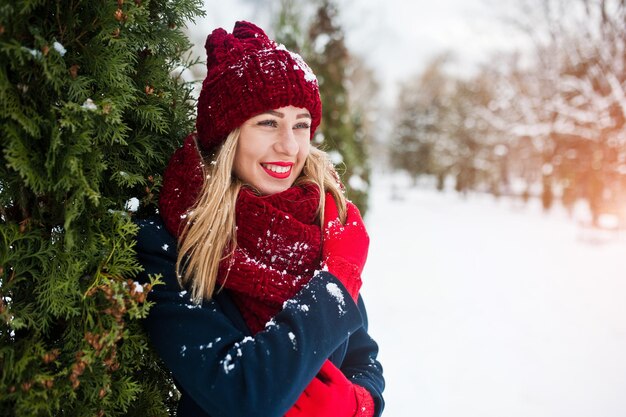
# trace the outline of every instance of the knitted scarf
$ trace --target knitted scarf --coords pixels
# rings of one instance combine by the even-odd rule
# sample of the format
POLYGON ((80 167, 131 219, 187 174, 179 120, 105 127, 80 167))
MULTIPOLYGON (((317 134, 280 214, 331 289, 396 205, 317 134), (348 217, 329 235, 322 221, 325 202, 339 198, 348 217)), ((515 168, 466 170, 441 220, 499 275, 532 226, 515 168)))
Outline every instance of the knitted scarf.
POLYGON ((319 269, 321 260, 321 232, 316 213, 319 202, 319 189, 316 185, 307 184, 300 186, 294 186, 283 192, 267 196, 257 196, 248 187, 241 188, 236 205, 237 246, 233 255, 221 262, 218 274, 218 284, 229 290, 232 297, 251 331, 255 334, 263 329, 268 321, 281 310, 284 302, 295 295, 311 278, 315 270, 319 269))

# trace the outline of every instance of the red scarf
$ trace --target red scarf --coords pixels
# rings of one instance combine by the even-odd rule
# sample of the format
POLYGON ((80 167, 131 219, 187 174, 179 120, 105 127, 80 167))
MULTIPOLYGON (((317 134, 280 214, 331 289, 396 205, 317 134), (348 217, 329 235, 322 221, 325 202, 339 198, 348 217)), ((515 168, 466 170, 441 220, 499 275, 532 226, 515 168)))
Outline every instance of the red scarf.
POLYGON ((319 191, 318 186, 308 184, 300 186, 294 186, 283 192, 267 196, 257 196, 248 188, 242 188, 237 199, 236 209, 237 247, 232 257, 221 262, 218 274, 218 283, 228 289, 253 334, 262 330, 268 321, 281 310, 284 302, 295 295, 311 278, 315 270, 319 269, 321 260, 321 231, 316 213, 319 202, 319 191))

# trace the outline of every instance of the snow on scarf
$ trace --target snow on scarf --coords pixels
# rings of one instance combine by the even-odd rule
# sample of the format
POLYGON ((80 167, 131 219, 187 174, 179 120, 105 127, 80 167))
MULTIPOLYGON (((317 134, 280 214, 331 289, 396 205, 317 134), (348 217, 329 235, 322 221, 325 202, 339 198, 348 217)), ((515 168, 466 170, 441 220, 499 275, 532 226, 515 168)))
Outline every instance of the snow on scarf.
POLYGON ((228 289, 253 334, 262 330, 268 321, 280 311, 284 302, 295 295, 311 278, 315 270, 319 269, 321 260, 321 232, 316 213, 319 202, 319 189, 316 185, 307 184, 300 186, 294 186, 283 192, 267 196, 259 196, 247 187, 242 188, 238 197, 236 207, 237 246, 233 255, 221 262, 218 274, 218 284, 228 289))

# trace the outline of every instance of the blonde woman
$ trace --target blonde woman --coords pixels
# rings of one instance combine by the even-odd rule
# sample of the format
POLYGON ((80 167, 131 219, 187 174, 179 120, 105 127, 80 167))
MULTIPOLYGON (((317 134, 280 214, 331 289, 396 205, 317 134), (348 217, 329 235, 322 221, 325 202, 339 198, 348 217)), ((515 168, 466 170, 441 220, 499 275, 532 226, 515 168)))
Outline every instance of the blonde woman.
POLYGON ((145 324, 155 349, 169 368, 181 393, 177 416, 182 417, 285 416, 378 416, 382 413, 384 380, 377 356, 378 346, 368 335, 365 308, 359 295, 361 276, 370 241, 357 208, 345 199, 333 167, 325 153, 311 146, 310 140, 321 120, 321 102, 316 78, 301 57, 270 40, 262 30, 249 22, 237 22, 232 34, 218 28, 207 37, 207 73, 198 102, 197 133, 191 134, 171 159, 166 170, 160 198, 160 217, 141 221, 136 252, 145 270, 139 279, 147 280, 148 274, 161 274, 165 285, 155 286, 148 298, 155 302, 145 324))

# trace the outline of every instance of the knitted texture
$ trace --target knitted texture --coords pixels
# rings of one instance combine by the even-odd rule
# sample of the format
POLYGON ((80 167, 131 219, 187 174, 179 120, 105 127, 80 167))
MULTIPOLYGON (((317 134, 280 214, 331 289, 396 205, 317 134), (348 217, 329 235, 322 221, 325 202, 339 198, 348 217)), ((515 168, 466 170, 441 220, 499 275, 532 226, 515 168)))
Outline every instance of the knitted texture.
POLYGON ((315 417, 322 416, 345 417, 373 417, 375 410, 375 406, 372 395, 365 388, 350 381, 341 370, 327 358, 316 376, 307 386, 291 409, 287 412, 286 417, 315 417))
POLYGON ((372 396, 368 390, 360 385, 354 384, 356 399, 357 397, 357 411, 354 417, 373 417, 375 412, 375 405, 372 396))
POLYGON ((195 141, 196 135, 191 133, 185 140, 183 145, 172 156, 164 173, 163 180, 163 186, 160 192, 159 203, 160 214, 168 231, 177 238, 182 230, 183 221, 186 217, 186 213, 194 204, 200 193, 203 183, 202 160, 195 141))
POLYGON ((353 299, 357 301, 362 284, 361 273, 363 272, 354 264, 339 256, 332 256, 323 261, 323 268, 331 273, 339 279, 353 299))
POLYGON ((221 263, 218 274, 218 283, 228 289, 251 331, 256 333, 264 328, 267 322, 281 310, 284 302, 293 297, 310 279, 315 271, 320 268, 321 256, 321 231, 317 219, 317 210, 319 202, 319 191, 316 185, 294 186, 283 192, 267 196, 257 196, 249 188, 242 188, 238 197, 236 208, 237 246, 233 255, 221 263))
POLYGON ((308 109, 312 116, 311 138, 321 120, 321 103, 317 79, 309 67, 298 54, 291 52, 267 37, 264 31, 252 23, 240 21, 235 24, 233 33, 229 34, 222 28, 215 29, 207 38, 205 45, 207 56, 207 73, 199 96, 196 126, 199 138, 199 146, 204 151, 211 151, 223 143, 228 134, 249 118, 269 110, 291 105, 308 109))
POLYGON ((330 193, 327 193, 324 211, 324 241, 322 254, 324 267, 341 281, 356 302, 358 298, 358 294, 362 283, 361 276, 367 257, 369 246, 369 237, 358 209, 353 203, 347 201, 345 225, 341 223, 335 201, 330 193))

